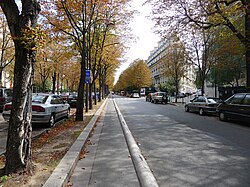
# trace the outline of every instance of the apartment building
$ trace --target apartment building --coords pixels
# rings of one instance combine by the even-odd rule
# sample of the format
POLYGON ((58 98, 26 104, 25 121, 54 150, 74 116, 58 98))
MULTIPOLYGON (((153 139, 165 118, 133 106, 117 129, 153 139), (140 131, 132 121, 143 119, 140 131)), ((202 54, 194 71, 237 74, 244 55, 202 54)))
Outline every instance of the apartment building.
MULTIPOLYGON (((163 56, 164 58, 166 54, 167 56, 167 51, 174 45, 174 41, 172 40, 161 40, 155 48, 151 51, 150 55, 146 61, 148 66, 152 73, 153 83, 156 89, 158 89, 160 85, 165 83, 168 81, 169 77, 166 76, 162 73, 164 70, 163 56)), ((186 68, 185 75, 181 80, 180 85, 180 90, 178 90, 182 93, 191 93, 197 90, 194 83, 195 79, 194 67, 190 65, 185 66, 185 70, 186 68)))

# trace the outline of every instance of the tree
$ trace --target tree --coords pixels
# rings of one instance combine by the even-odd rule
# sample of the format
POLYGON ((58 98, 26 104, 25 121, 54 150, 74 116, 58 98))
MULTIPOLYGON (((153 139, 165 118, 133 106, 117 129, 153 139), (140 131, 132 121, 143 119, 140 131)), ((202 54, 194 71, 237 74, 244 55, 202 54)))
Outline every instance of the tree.
MULTIPOLYGON (((88 89, 88 85, 85 84, 85 73, 87 68, 92 68, 93 56, 95 56, 92 52, 94 51, 93 48, 96 37, 100 36, 100 32, 96 32, 98 28, 102 31, 111 33, 117 35, 123 33, 117 31, 128 17, 129 17, 126 11, 126 4, 129 0, 114 0, 110 1, 102 0, 85 0, 80 2, 78 1, 67 1, 63 0, 55 1, 51 0, 47 5, 51 8, 51 3, 56 6, 54 11, 46 11, 51 16, 47 16, 48 22, 54 27, 55 31, 59 31, 61 33, 66 35, 70 38, 79 54, 80 58, 80 65, 81 73, 78 90, 78 98, 76 116, 76 120, 80 121, 83 120, 83 109, 84 103, 83 101, 85 86, 87 91, 88 89), (55 15, 51 15, 52 12, 55 15), (112 27, 112 33, 110 30, 112 27)), ((102 51, 101 47, 105 38, 106 37, 101 37, 100 42, 98 46, 98 53, 100 59, 101 57, 102 51)), ((88 110, 88 99, 86 99, 86 105, 85 109, 88 110)), ((86 97, 88 97, 88 90, 86 93, 86 97)))
POLYGON ((186 48, 188 53, 187 58, 188 61, 193 65, 194 65, 197 71, 196 84, 197 87, 201 89, 202 94, 204 94, 205 82, 211 68, 215 66, 215 65, 218 61, 218 57, 216 54, 216 39, 215 34, 213 29, 209 30, 203 30, 205 29, 201 30, 194 30, 192 34, 190 39, 186 42, 186 48))
POLYGON ((185 76, 185 73, 187 65, 185 57, 186 52, 183 44, 179 39, 177 35, 172 35, 170 41, 170 46, 165 50, 165 54, 164 55, 161 59, 162 69, 162 74, 173 81, 175 89, 176 97, 175 103, 176 101, 177 103, 177 94, 179 93, 180 83, 181 79, 185 76))
POLYGON ((141 88, 146 87, 150 87, 152 83, 152 76, 151 72, 146 64, 143 60, 137 59, 124 71, 123 71, 114 87, 115 91, 119 91, 124 90, 124 91, 133 92, 131 91, 136 90, 140 91, 141 88))
POLYGON ((215 88, 218 85, 222 85, 241 86, 244 81, 243 75, 245 75, 244 51, 244 47, 241 42, 237 39, 235 35, 228 33, 226 29, 221 28, 217 28, 221 31, 215 33, 215 47, 214 45, 215 51, 215 55, 217 59, 215 64, 214 65, 211 69, 209 75, 209 81, 214 84, 215 88), (232 44, 233 42, 234 46, 232 48, 232 44))
POLYGON ((163 1, 159 0, 147 0, 153 4, 154 12, 154 17, 156 20, 158 25, 166 27, 168 25, 167 29, 171 28, 175 30, 186 30, 190 29, 190 26, 194 26, 204 29, 208 29, 218 27, 218 26, 225 27, 236 36, 245 48, 246 75, 246 83, 247 87, 250 87, 250 21, 250 2, 247 0, 229 0, 225 1, 217 0, 205 0, 199 1, 193 0, 189 1, 175 0, 177 1, 167 0, 163 1), (173 11, 170 14, 169 11, 173 11))
POLYGON ((36 59, 36 52, 35 48, 37 44, 36 30, 37 20, 40 10, 40 6, 37 0, 28 0, 22 1, 22 11, 20 12, 17 5, 14 0, 1 0, 0 5, 6 17, 10 31, 15 47, 15 60, 14 75, 13 98, 11 115, 9 123, 8 136, 6 150, 6 158, 5 173, 8 174, 14 172, 25 171, 29 171, 32 169, 31 146, 31 136, 32 132, 31 119, 31 102, 33 78, 34 66, 36 59))

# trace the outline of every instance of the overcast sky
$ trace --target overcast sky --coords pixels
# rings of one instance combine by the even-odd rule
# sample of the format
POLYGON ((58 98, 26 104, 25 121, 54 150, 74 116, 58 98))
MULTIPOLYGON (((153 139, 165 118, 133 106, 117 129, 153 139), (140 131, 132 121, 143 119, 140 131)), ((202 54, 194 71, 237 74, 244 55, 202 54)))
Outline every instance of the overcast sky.
POLYGON ((151 9, 149 5, 144 5, 142 4, 146 1, 144 0, 133 0, 132 5, 139 12, 131 23, 132 33, 137 38, 136 42, 131 44, 130 49, 129 48, 125 57, 124 56, 125 63, 123 63, 117 71, 116 74, 115 81, 117 81, 122 71, 126 69, 129 65, 131 63, 135 60, 139 58, 140 59, 146 60, 149 56, 150 55, 150 51, 154 49, 157 45, 157 42, 161 39, 153 33, 152 28, 154 27, 154 23, 148 18, 146 18, 150 15, 151 9))

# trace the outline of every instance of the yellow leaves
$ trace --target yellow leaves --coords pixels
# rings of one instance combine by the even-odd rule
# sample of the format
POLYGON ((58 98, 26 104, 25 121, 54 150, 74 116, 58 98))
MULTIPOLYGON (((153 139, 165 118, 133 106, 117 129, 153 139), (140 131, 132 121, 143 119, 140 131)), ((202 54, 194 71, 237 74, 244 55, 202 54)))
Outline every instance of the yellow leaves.
POLYGON ((39 27, 34 28, 30 27, 27 27, 21 30, 21 37, 16 38, 16 40, 20 42, 20 44, 24 46, 26 49, 31 50, 35 50, 39 47, 42 47, 45 43, 46 39, 46 35, 44 31, 40 30, 39 27))
POLYGON ((143 87, 147 87, 151 86, 152 82, 152 78, 151 80, 152 75, 146 64, 143 60, 137 59, 122 73, 115 87, 116 90, 127 90, 127 88, 136 88, 138 89, 143 87))

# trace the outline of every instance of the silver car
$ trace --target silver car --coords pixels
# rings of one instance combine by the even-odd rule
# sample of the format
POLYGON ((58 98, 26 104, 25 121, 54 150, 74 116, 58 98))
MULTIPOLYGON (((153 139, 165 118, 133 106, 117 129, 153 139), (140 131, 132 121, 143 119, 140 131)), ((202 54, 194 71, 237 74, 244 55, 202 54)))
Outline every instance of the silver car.
POLYGON ((156 92, 152 94, 152 97, 151 102, 157 104, 157 103, 161 103, 166 104, 167 102, 167 93, 165 92, 156 92))
MULTIPOLYGON (((63 118, 68 118, 70 115, 70 105, 66 102, 59 96, 54 94, 50 94, 38 93, 39 94, 34 94, 32 97, 32 123, 39 123, 48 125, 49 127, 53 127, 56 121, 63 118)), ((7 121, 9 121, 11 109, 12 107, 12 103, 7 103, 4 107, 3 114, 2 112, 3 118, 7 121)))
POLYGON ((201 96, 199 96, 193 99, 189 102, 185 104, 185 111, 187 112, 191 111, 195 112, 199 112, 200 115, 203 115, 208 113, 212 114, 216 114, 216 107, 222 102, 219 98, 209 97, 201 96))

